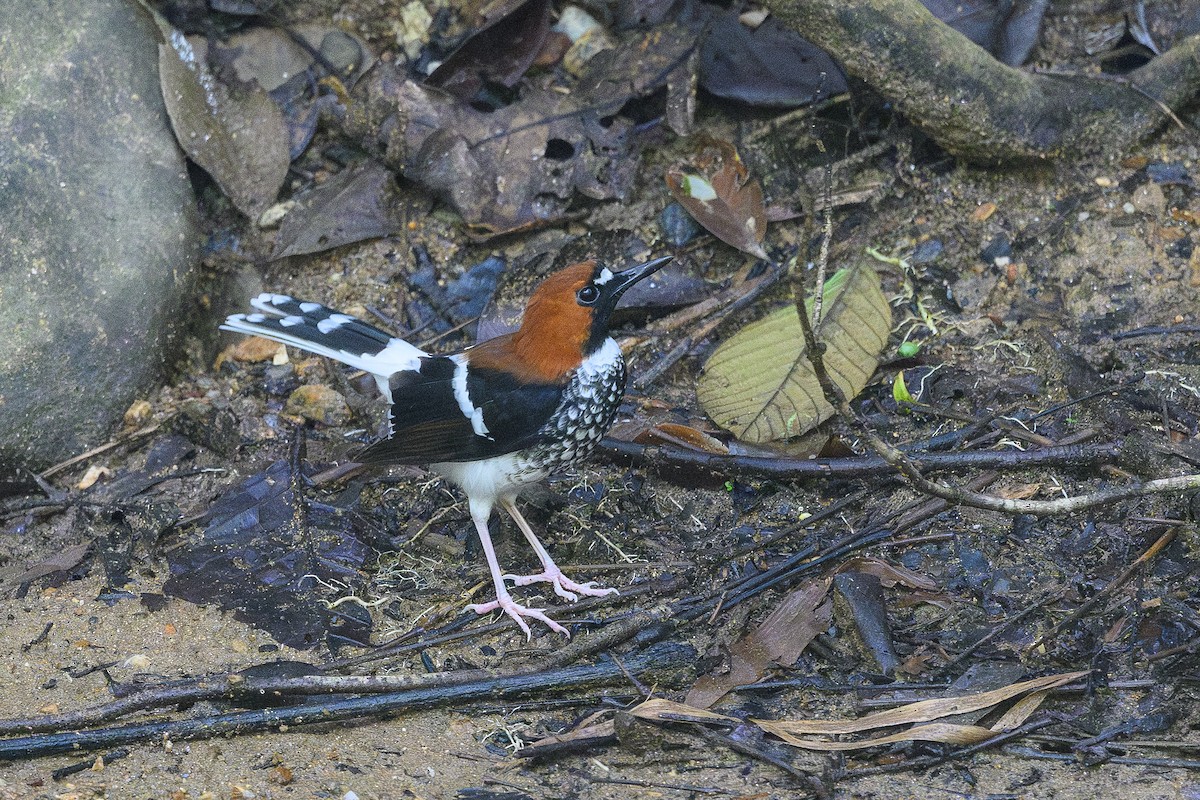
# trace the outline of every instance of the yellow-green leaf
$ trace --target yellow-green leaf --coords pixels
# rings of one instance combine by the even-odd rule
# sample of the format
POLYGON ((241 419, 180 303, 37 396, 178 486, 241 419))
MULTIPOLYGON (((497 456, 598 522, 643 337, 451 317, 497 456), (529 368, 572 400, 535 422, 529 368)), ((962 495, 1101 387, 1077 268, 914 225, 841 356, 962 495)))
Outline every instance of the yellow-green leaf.
MULTIPOLYGON (((696 388, 699 401, 712 420, 744 441, 760 443, 792 437, 807 432, 832 415, 833 409, 825 400, 805 352, 805 347, 795 306, 787 306, 740 330, 717 348, 709 360, 696 388)), ((848 397, 856 396, 871 379, 891 329, 891 312, 876 272, 868 267, 858 266, 838 273, 828 283, 825 294, 825 316, 816 334, 827 346, 824 359, 830 375, 848 397)))
POLYGON ((717 199, 717 194, 712 185, 702 177, 697 175, 690 175, 684 174, 682 184, 683 188, 690 197, 703 202, 717 199))

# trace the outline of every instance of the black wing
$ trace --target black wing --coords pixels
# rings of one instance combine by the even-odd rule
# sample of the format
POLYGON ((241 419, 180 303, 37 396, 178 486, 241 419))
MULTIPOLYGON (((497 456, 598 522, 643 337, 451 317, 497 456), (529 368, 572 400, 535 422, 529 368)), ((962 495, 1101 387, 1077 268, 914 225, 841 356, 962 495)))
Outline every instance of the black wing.
POLYGON ((455 394, 454 378, 458 363, 447 356, 422 358, 420 370, 400 372, 391 377, 390 437, 366 447, 355 459, 368 464, 420 464, 475 461, 521 450, 535 443, 538 431, 551 417, 561 401, 562 387, 556 384, 529 384, 500 371, 477 368, 468 371, 467 390, 471 406, 481 412, 478 424, 468 416, 455 394))

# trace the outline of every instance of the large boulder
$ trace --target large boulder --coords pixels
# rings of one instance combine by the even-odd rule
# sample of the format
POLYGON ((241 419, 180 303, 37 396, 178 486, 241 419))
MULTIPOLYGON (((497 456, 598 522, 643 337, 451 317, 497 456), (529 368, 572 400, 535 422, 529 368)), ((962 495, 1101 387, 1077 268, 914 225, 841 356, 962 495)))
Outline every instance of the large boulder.
POLYGON ((0 22, 0 256, 0 317, 5 322, 0 352, 0 468, 20 463, 36 469, 105 441, 129 404, 158 381, 182 320, 185 299, 196 271, 200 241, 194 197, 183 159, 170 130, 158 82, 158 31, 135 0, 84 0, 72 3, 29 0, 7 4, 0 22))

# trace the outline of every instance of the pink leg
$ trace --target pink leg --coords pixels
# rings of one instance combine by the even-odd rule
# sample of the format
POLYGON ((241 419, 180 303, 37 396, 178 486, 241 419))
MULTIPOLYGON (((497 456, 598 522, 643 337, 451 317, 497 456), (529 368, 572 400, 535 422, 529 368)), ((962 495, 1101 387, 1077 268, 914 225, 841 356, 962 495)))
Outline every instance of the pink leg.
POLYGON ((531 631, 524 618, 536 619, 547 625, 551 630, 570 637, 569 631, 545 615, 541 610, 520 605, 514 601, 506 588, 489 532, 488 525, 491 509, 490 504, 477 503, 472 499, 470 506, 472 519, 477 529, 496 591, 497 599, 488 603, 470 604, 466 608, 480 614, 484 614, 499 610, 511 617, 526 634, 527 639, 531 638, 531 631))
POLYGON ((596 587, 594 581, 580 584, 570 580, 562 572, 519 511, 511 499, 500 499, 500 504, 514 520, 539 558, 543 571, 539 574, 522 576, 507 574, 501 577, 513 581, 515 586, 523 586, 539 582, 547 582, 552 584, 557 595, 571 602, 578 601, 578 595, 601 596, 619 593, 615 588, 596 587))

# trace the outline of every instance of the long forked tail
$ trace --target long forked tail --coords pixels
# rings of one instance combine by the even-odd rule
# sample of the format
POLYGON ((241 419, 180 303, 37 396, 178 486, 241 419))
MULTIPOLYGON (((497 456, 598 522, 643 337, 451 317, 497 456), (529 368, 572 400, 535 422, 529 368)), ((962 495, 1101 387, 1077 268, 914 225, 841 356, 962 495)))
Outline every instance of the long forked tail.
POLYGON ((429 355, 418 348, 354 317, 334 311, 318 303, 298 301, 286 295, 264 293, 250 301, 255 313, 230 315, 220 327, 224 330, 261 336, 317 354, 331 358, 374 375, 384 394, 389 395, 387 378, 396 372, 419 369, 420 359, 429 355))

